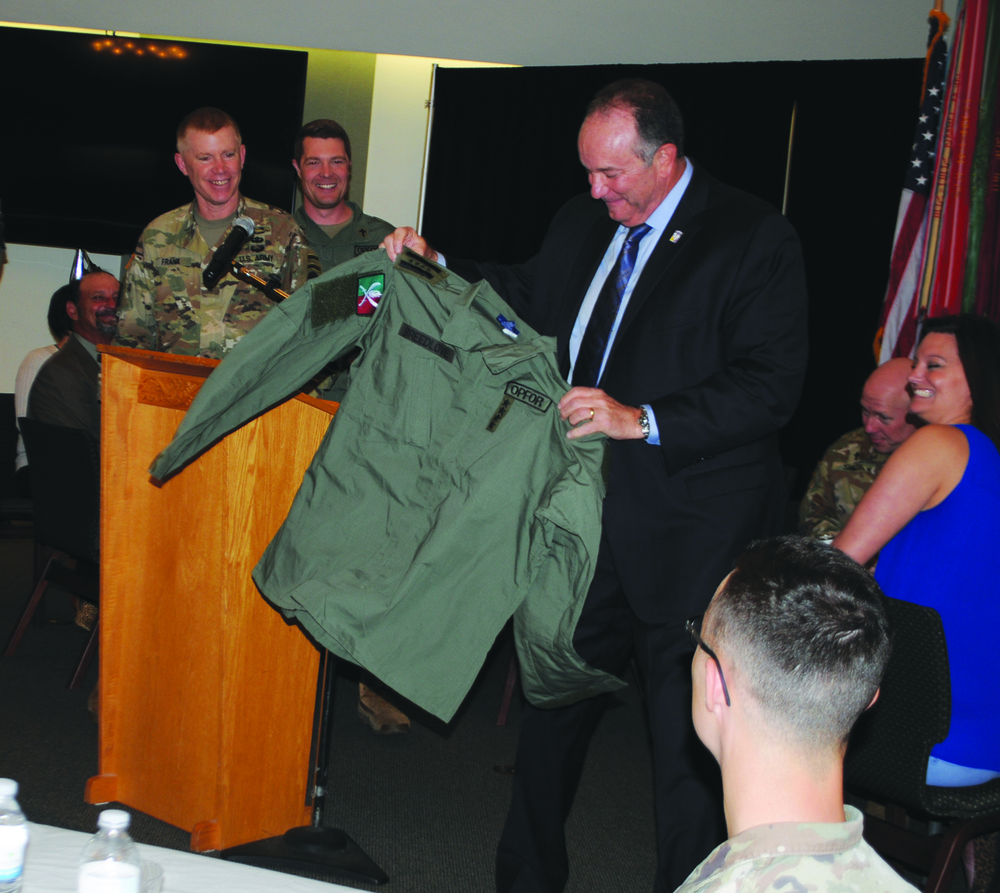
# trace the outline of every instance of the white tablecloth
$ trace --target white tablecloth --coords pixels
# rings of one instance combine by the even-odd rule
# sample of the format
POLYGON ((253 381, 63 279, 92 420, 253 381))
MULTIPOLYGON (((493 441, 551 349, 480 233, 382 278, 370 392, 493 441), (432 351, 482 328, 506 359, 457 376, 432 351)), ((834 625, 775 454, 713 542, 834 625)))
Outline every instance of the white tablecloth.
MULTIPOLYGON (((339 885, 185 852, 142 844, 137 844, 143 859, 159 863, 164 871, 163 893, 285 893, 358 893, 355 889, 339 885)), ((23 893, 76 893, 79 856, 91 834, 29 823, 29 843, 24 878, 23 893)))

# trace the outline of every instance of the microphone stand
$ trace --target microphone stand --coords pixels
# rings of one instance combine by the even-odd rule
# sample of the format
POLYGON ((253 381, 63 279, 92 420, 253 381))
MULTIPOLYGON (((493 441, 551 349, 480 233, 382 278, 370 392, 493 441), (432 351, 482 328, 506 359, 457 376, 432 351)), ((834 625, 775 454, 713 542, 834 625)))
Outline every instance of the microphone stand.
POLYGON ((223 859, 268 868, 326 874, 376 886, 386 883, 390 879, 344 830, 321 826, 329 778, 329 735, 332 716, 332 693, 335 680, 335 658, 324 648, 321 658, 317 686, 317 721, 320 725, 315 763, 312 825, 293 827, 281 835, 225 849, 220 854, 223 859))
MULTIPOLYGON (((390 879, 373 860, 341 829, 321 826, 329 778, 329 740, 332 717, 332 693, 335 680, 333 656, 325 648, 321 657, 317 689, 316 721, 319 725, 314 781, 312 825, 291 828, 281 835, 224 849, 220 854, 223 859, 268 868, 292 870, 343 877, 377 887, 390 879)), ((231 271, 235 277, 248 279, 277 304, 290 296, 286 292, 234 261, 231 271)))

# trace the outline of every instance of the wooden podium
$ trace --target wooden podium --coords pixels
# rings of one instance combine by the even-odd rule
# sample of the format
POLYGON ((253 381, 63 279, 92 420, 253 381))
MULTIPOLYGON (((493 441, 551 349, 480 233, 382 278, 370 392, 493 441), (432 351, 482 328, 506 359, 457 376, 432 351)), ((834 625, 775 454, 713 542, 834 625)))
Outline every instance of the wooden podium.
POLYGON ((316 760, 319 651, 297 626, 290 625, 257 591, 250 572, 284 519, 304 473, 338 405, 302 396, 290 399, 226 437, 161 486, 146 471, 156 455, 169 443, 189 404, 217 361, 110 347, 102 349, 102 430, 99 774, 87 782, 87 803, 120 802, 192 832, 192 850, 222 849, 284 833, 289 828, 311 822, 316 760))

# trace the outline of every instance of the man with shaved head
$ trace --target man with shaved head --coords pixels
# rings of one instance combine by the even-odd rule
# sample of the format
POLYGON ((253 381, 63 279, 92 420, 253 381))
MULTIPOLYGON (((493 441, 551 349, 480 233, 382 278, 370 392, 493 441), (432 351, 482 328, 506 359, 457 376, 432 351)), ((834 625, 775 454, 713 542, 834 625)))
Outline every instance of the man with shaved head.
POLYGON ((860 400, 863 426, 846 433, 830 446, 816 467, 800 507, 799 518, 799 533, 830 542, 840 532, 891 453, 895 451, 915 430, 918 420, 908 414, 910 396, 906 385, 912 362, 905 358, 894 358, 880 365, 867 379, 860 400))

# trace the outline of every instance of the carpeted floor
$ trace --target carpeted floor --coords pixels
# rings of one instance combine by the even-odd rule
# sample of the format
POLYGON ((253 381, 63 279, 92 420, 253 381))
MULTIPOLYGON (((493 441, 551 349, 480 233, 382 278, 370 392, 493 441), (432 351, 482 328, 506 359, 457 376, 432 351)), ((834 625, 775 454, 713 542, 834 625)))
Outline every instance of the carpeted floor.
MULTIPOLYGON (((491 655, 475 687, 455 720, 448 726, 414 712, 410 735, 376 737, 356 717, 357 686, 346 670, 337 683, 331 746, 331 782, 323 823, 345 830, 389 876, 389 883, 379 889, 401 893, 490 893, 493 889, 493 853, 509 798, 510 775, 494 770, 513 763, 521 704, 517 694, 506 728, 495 724, 510 657, 510 638, 503 637, 491 655)), ((97 772, 97 727, 86 710, 86 699, 97 678, 94 666, 80 690, 69 691, 65 686, 87 635, 73 624, 48 624, 43 628, 29 628, 16 655, 0 659, 0 699, 3 727, 0 731, 0 775, 15 778, 21 785, 20 802, 29 820, 84 831, 94 830, 99 808, 83 803, 85 781, 97 772)), ((650 763, 646 727, 634 685, 608 710, 592 744, 584 777, 567 829, 571 861, 570 893, 632 893, 650 889, 655 866, 650 763)), ((5 542, 0 544, 0 644, 5 644, 32 586, 31 545, 5 542)), ((189 833, 131 809, 133 836, 140 842, 187 850, 189 833)), ((45 602, 52 619, 68 619, 71 615, 67 596, 55 591, 45 602)))

